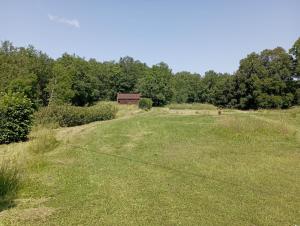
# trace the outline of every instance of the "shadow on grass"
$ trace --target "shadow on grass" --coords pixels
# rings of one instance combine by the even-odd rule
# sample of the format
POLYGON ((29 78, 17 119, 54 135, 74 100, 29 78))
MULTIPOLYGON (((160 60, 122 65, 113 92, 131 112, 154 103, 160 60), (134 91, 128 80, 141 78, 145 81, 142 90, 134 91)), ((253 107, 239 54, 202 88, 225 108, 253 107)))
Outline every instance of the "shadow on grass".
POLYGON ((13 198, 11 199, 0 200, 0 212, 2 212, 2 211, 10 209, 16 207, 16 204, 13 198))

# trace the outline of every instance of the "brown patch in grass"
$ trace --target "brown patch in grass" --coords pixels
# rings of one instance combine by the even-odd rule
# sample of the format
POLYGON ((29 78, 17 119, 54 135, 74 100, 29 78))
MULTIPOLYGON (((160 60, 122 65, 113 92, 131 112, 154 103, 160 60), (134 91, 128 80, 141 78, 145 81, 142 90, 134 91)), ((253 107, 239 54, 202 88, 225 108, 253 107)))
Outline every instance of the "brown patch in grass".
POLYGON ((14 215, 14 218, 19 221, 29 221, 42 220, 46 220, 46 218, 53 214, 55 210, 53 209, 55 208, 45 207, 41 206, 43 207, 31 208, 25 209, 21 211, 20 211, 14 215))
POLYGON ((42 204, 48 201, 49 199, 50 198, 43 197, 38 199, 30 198, 16 199, 15 201, 18 206, 24 206, 29 204, 31 206, 37 206, 42 204))
POLYGON ((22 209, 11 209, 4 211, 3 210, 0 214, 0 221, 6 222, 12 225, 14 225, 21 222, 29 222, 40 221, 44 221, 55 212, 55 209, 50 207, 40 206, 39 207, 22 209))

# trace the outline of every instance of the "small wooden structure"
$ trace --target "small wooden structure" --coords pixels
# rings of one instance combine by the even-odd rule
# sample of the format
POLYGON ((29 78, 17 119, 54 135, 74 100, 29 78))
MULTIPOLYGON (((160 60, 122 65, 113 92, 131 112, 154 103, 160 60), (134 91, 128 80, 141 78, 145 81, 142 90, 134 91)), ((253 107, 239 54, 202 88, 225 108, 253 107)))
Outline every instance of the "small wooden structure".
POLYGON ((139 101, 141 97, 141 94, 139 93, 118 93, 117 96, 117 102, 120 104, 138 104, 139 101))

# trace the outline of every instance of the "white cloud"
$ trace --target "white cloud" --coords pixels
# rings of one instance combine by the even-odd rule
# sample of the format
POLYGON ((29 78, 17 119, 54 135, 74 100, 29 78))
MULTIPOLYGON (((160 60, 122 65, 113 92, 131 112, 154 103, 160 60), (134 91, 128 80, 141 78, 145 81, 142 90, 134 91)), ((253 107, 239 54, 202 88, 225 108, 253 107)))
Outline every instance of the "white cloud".
POLYGON ((77 28, 80 28, 80 25, 78 20, 76 19, 69 19, 62 17, 56 16, 49 14, 48 17, 50 21, 52 21, 63 24, 77 28))

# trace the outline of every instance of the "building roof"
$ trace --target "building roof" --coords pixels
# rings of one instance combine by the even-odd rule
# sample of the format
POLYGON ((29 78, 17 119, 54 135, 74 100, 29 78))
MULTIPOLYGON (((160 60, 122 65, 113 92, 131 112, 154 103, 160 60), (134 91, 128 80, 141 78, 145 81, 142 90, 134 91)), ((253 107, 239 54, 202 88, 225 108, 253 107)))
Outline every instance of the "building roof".
POLYGON ((137 100, 135 99, 140 99, 141 95, 138 93, 130 93, 132 94, 128 93, 118 93, 117 98, 119 100, 126 99, 126 100, 130 99, 137 100))

